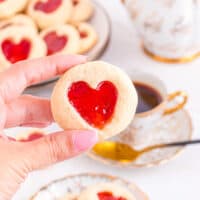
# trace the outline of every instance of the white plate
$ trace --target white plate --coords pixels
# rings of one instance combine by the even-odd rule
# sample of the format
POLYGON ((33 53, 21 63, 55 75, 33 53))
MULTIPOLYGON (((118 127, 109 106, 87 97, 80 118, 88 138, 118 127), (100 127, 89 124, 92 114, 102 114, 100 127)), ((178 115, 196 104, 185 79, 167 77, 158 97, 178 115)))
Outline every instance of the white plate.
POLYGON ((138 188, 135 184, 125 181, 120 178, 107 175, 103 174, 81 174, 79 175, 69 176, 51 183, 45 187, 43 188, 36 194, 30 199, 33 200, 59 200, 63 198, 66 194, 72 194, 76 196, 77 195, 78 196, 83 189, 87 187, 95 184, 104 183, 113 183, 111 182, 118 184, 123 187, 125 187, 134 195, 135 199, 136 200, 147 200, 149 199, 147 195, 138 188))

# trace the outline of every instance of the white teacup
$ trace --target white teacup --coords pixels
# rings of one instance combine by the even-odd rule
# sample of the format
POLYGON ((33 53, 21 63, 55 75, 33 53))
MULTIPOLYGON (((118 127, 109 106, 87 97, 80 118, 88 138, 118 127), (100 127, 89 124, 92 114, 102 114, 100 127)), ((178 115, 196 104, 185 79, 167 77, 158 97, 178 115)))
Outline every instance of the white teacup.
POLYGON ((149 133, 148 130, 152 129, 153 126, 159 126, 159 123, 162 123, 162 120, 161 120, 163 116, 169 116, 178 111, 182 109, 185 105, 187 103, 188 97, 186 93, 182 91, 178 91, 171 94, 168 94, 167 89, 163 81, 160 80, 160 79, 153 75, 145 73, 139 72, 129 76, 132 78, 133 82, 140 83, 144 85, 146 85, 154 89, 159 93, 162 98, 160 104, 159 104, 153 108, 145 112, 136 113, 136 114, 132 122, 128 128, 122 133, 122 137, 123 139, 123 134, 127 135, 128 134, 131 138, 131 134, 134 138, 135 144, 133 145, 138 146, 145 144, 144 145, 148 143, 148 140, 152 140, 149 138, 153 135, 149 133))

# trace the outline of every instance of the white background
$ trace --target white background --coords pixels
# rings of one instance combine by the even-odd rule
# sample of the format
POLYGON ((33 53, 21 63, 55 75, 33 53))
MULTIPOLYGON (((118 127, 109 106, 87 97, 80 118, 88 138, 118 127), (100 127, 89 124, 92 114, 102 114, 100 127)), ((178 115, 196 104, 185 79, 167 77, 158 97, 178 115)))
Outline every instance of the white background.
MULTIPOLYGON (((84 156, 61 163, 41 172, 36 172, 31 175, 18 193, 15 199, 22 200, 26 200, 26 198, 31 193, 35 192, 39 187, 53 179, 69 174, 74 174, 82 172, 108 173, 113 175, 120 176, 134 182, 143 190, 148 194, 151 200, 200 200, 200 145, 198 146, 188 147, 184 153, 174 160, 165 165, 147 169, 129 169, 117 168, 100 164, 84 156)), ((169 93, 179 89, 184 90, 189 93, 189 101, 187 108, 192 115, 194 126, 194 138, 200 138, 200 64, 200 59, 188 64, 180 65, 170 65, 156 62, 145 56, 140 48, 140 44, 137 38, 131 21, 126 11, 120 3, 119 0, 98 0, 107 9, 112 21, 112 35, 110 44, 102 59, 123 68, 130 73, 136 69, 152 73, 160 77, 166 83, 169 93)), ((48 96, 50 92, 50 86, 45 86, 42 90, 34 89, 32 93, 41 94, 44 96, 48 96)))

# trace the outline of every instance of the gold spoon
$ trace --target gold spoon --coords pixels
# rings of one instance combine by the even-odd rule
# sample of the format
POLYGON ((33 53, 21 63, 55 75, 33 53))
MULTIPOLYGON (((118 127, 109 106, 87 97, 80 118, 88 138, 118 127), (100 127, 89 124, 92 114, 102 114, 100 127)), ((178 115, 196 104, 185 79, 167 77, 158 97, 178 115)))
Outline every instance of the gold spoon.
POLYGON ((173 147, 184 146, 189 145, 196 144, 200 143, 200 140, 193 140, 191 141, 174 142, 172 143, 160 144, 147 147, 141 150, 136 150, 134 149, 130 146, 129 145, 118 142, 112 141, 107 141, 101 142, 95 145, 93 149, 93 152, 99 156, 115 161, 126 162, 126 163, 135 161, 137 158, 143 154, 151 151, 157 149, 169 147, 173 147))

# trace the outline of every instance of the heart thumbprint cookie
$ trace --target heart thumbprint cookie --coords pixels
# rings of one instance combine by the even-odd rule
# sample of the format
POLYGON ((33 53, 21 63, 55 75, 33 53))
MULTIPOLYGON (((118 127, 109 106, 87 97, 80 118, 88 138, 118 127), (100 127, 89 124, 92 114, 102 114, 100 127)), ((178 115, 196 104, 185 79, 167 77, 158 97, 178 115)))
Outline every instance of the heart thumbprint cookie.
POLYGON ((119 184, 113 183, 106 183, 102 184, 102 183, 86 188, 88 189, 83 190, 83 191, 78 199, 79 200, 136 200, 134 196, 129 190, 124 187, 120 186, 119 184))
POLYGON ((98 38, 97 34, 95 30, 90 24, 82 22, 83 23, 79 23, 74 26, 77 28, 77 29, 79 33, 80 41, 80 46, 79 53, 82 54, 87 52, 93 48, 96 44, 98 40, 98 38))
POLYGON ((56 25, 63 24, 69 21, 71 15, 72 9, 72 4, 71 0, 31 0, 28 6, 27 11, 28 15, 30 15, 36 22, 41 29, 56 25))
POLYGON ((32 18, 27 15, 21 14, 19 14, 15 16, 1 21, 0 24, 0 29, 3 29, 13 25, 23 26, 27 26, 31 28, 36 32, 37 32, 37 28, 35 23, 32 19, 32 18))
POLYGON ((65 73, 57 83, 52 93, 51 102, 52 111, 55 121, 64 129, 88 129, 96 130, 102 138, 108 138, 117 134, 126 128, 133 118, 137 104, 137 96, 136 91, 129 77, 120 69, 105 62, 97 61, 99 62, 91 62, 84 64, 82 64, 72 68, 65 73))
POLYGON ((6 18, 10 17, 23 10, 24 10, 25 7, 28 1, 29 0, 18 0, 14 2, 13 0, 0 0, 0 18, 3 19, 1 18, 6 18))
POLYGON ((80 40, 78 31, 72 26, 70 25, 59 25, 61 26, 53 27, 49 28, 42 31, 40 35, 45 42, 48 50, 48 55, 59 53, 73 54, 78 53, 78 52, 80 48, 80 40))
POLYGON ((41 130, 36 130, 38 129, 34 130, 33 130, 29 132, 23 133, 17 136, 16 140, 20 142, 30 142, 41 138, 45 136, 47 134, 45 133, 41 130))
POLYGON ((92 4, 91 0, 71 0, 73 5, 72 13, 70 21, 72 23, 77 22, 81 22, 86 21, 92 17, 94 10, 93 4, 92 4))
POLYGON ((32 28, 26 27, 24 25, 23 30, 20 26, 16 26, 12 25, 0 31, 0 67, 1 65, 0 71, 1 71, 8 67, 12 64, 22 60, 40 57, 45 56, 47 51, 46 46, 44 42, 36 33, 32 28))

